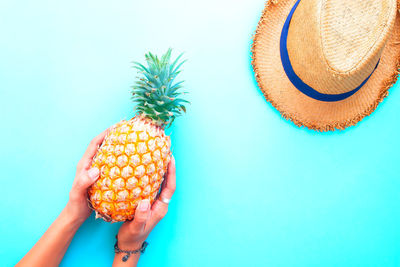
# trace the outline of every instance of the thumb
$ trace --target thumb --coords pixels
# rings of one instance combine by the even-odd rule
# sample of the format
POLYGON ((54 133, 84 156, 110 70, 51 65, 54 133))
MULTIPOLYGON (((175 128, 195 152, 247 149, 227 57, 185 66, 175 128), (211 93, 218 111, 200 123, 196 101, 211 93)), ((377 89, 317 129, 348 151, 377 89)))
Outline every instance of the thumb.
POLYGON ((140 201, 138 206, 135 212, 135 214, 134 218, 132 222, 130 222, 130 227, 133 232, 138 233, 142 232, 144 229, 147 221, 150 216, 150 203, 149 199, 144 199, 140 201))
POLYGON ((88 174, 89 178, 92 182, 92 183, 97 180, 98 176, 99 178, 99 173, 100 173, 98 168, 96 167, 92 167, 94 168, 89 169, 88 174))
POLYGON ((100 172, 98 168, 96 167, 90 169, 83 175, 82 180, 80 184, 81 184, 81 188, 85 190, 86 189, 90 186, 98 179, 100 172))

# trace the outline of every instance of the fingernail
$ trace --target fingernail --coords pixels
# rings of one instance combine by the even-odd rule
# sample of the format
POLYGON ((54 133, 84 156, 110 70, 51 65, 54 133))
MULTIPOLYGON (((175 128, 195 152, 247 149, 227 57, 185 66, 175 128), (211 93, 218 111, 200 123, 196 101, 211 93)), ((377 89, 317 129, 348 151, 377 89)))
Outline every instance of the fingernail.
POLYGON ((145 200, 140 201, 139 206, 140 207, 138 207, 140 211, 144 211, 148 210, 149 206, 150 208, 150 203, 148 199, 143 199, 145 200))
POLYGON ((89 177, 92 179, 96 179, 99 175, 99 169, 95 167, 93 168, 91 168, 88 172, 89 177))

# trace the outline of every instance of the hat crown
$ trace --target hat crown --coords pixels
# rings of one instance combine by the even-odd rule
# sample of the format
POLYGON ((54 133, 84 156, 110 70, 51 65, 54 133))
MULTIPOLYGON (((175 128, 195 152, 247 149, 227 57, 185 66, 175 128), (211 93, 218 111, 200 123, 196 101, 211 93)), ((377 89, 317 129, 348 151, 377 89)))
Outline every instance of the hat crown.
MULTIPOLYGON (((293 121, 296 125, 319 131, 332 131, 336 129, 343 129, 356 124, 364 118, 370 115, 388 94, 388 90, 395 84, 399 77, 400 55, 400 12, 400 0, 397 0, 397 7, 391 1, 377 0, 375 2, 389 5, 389 9, 387 21, 382 21, 382 35, 372 34, 367 38, 376 38, 375 43, 370 49, 375 51, 375 55, 360 60, 360 62, 371 62, 372 69, 365 69, 366 63, 362 63, 346 75, 339 74, 327 64, 326 48, 322 48, 321 28, 323 15, 323 6, 330 3, 323 0, 267 0, 265 7, 255 33, 252 46, 252 63, 257 83, 265 97, 281 114, 285 118, 293 121), (340 95, 340 91, 346 84, 352 82, 358 76, 363 83, 357 84, 354 90, 340 95), (338 93, 328 95, 319 92, 325 88, 332 89, 336 86, 338 93), (313 84, 308 82, 318 80, 313 84), (380 62, 377 66, 375 60, 380 62)), ((349 61, 344 67, 340 66, 335 68, 344 70, 346 66, 355 65, 358 60, 349 61)), ((336 40, 328 40, 328 34, 324 42, 332 42, 334 48, 336 40)), ((368 53, 367 48, 355 55, 357 56, 368 53)), ((361 50, 365 45, 357 44, 357 51, 361 50)), ((377 28, 380 24, 375 20, 371 22, 377 28)), ((356 3, 358 0, 346 0, 356 3)), ((353 27, 358 24, 352 22, 353 27)), ((335 14, 335 18, 340 18, 335 14)))
POLYGON ((350 72, 365 61, 374 60, 374 45, 384 38, 384 28, 390 17, 391 13, 391 7, 396 6, 396 1, 390 0, 379 1, 373 0, 326 0, 321 2, 321 9, 320 28, 322 49, 327 63, 333 71, 341 73, 346 73, 350 72))
POLYGON ((387 41, 393 29, 397 10, 397 0, 301 0, 293 15, 288 31, 287 48, 290 60, 294 71, 301 80, 318 92, 325 94, 341 94, 349 92, 361 85, 371 74, 376 66, 387 41))

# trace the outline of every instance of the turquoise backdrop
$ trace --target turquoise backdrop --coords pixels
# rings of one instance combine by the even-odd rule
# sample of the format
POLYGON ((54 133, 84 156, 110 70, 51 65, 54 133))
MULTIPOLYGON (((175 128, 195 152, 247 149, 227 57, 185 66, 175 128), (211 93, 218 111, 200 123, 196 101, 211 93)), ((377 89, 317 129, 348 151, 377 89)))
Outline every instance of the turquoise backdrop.
MULTIPOLYGON (((150 235, 148 249, 139 262, 142 266, 400 266, 400 115, 400 89, 398 84, 390 90, 390 94, 372 115, 348 130, 334 133, 319 133, 299 128, 281 118, 278 112, 264 99, 255 82, 250 62, 251 39, 264 6, 264 0, 214 0, 192 1, 185 0, 109 1, 23 1, 1 0, 0 5, 0 73, 1 140, 0 233, 0 266, 13 266, 36 242, 66 204, 77 164, 90 140, 104 129, 122 119, 129 119, 134 115, 129 90, 136 77, 131 61, 143 61, 145 52, 163 53, 171 46, 176 54, 183 51, 187 60, 182 75, 192 103, 185 117, 177 119, 170 131, 177 164, 177 189, 166 217, 150 235)), ((74 238, 60 266, 110 266, 112 261, 114 237, 120 225, 106 223, 91 216, 83 225, 74 238)))

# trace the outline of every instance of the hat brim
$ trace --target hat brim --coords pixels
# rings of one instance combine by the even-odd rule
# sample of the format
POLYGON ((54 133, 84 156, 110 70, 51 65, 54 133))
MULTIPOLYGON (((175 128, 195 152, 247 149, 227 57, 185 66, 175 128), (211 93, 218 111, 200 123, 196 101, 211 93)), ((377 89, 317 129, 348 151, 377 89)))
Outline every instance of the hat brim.
MULTIPOLYGON (((268 0, 257 28, 252 45, 252 63, 257 82, 266 99, 281 113, 283 117, 292 121, 298 126, 302 126, 319 131, 333 131, 337 129, 343 129, 356 124, 365 117, 371 114, 388 94, 388 90, 397 80, 400 67, 400 16, 397 14, 393 33, 389 39, 383 51, 379 65, 366 84, 356 93, 347 99, 336 102, 325 102, 316 100, 305 95, 292 85, 283 68, 280 56, 280 41, 281 31, 285 21, 296 0, 268 0)), ((398 0, 398 9, 400 9, 400 0, 398 0)))

